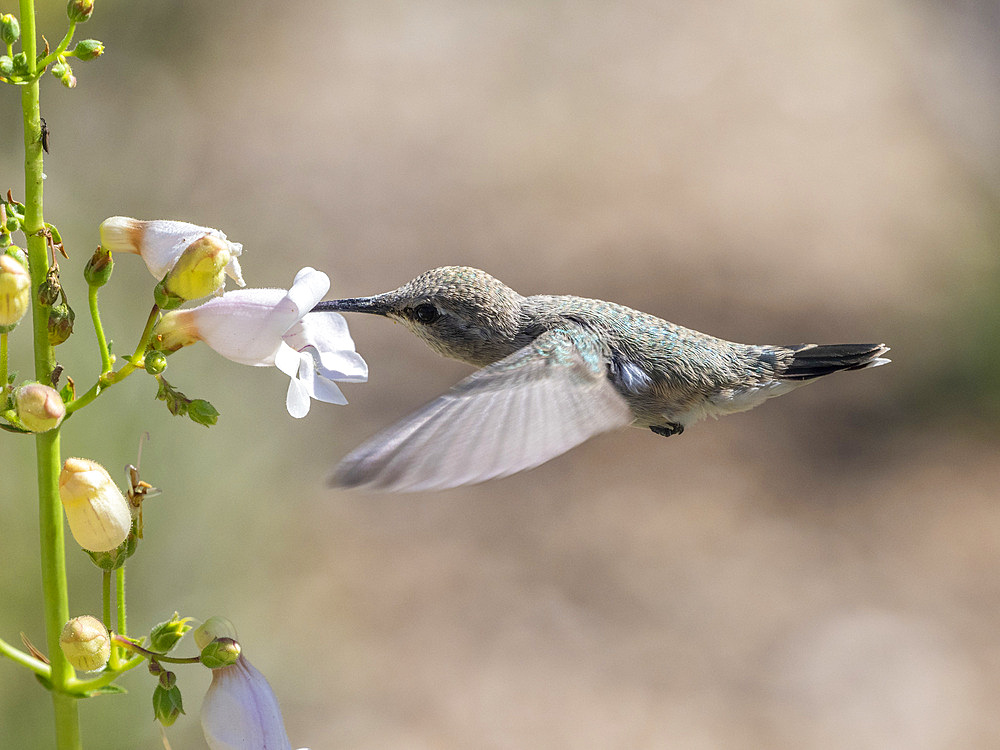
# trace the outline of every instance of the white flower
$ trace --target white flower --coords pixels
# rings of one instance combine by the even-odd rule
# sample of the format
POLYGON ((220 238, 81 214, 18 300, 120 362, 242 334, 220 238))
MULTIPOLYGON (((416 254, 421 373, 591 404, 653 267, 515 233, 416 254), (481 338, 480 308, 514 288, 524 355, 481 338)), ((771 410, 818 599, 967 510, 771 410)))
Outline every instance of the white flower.
POLYGON ((278 702, 267 680, 244 656, 240 655, 235 664, 212 670, 212 681, 203 701, 201 712, 202 728, 210 750, 291 750, 278 702))
POLYGON ((346 399, 334 381, 363 382, 367 380, 367 365, 357 352, 343 316, 330 312, 309 313, 328 291, 330 282, 326 274, 307 267, 299 271, 290 290, 272 289, 250 289, 228 292, 195 308, 172 311, 165 314, 155 328, 162 350, 173 351, 200 339, 221 355, 238 363, 256 366, 275 366, 291 378, 286 400, 287 411, 295 418, 303 417, 309 412, 311 398, 329 403, 346 404, 346 399))
MULTIPOLYGON (((212 670, 212 681, 202 703, 201 719, 204 735, 211 750, 291 750, 277 700, 267 680, 241 653, 235 663, 212 670)), ((215 615, 194 631, 194 639, 199 648, 204 649, 215 639, 222 637, 236 639, 236 629, 229 620, 215 615)))
POLYGON ((224 233, 219 230, 178 221, 164 220, 143 221, 121 216, 107 218, 100 226, 101 246, 112 252, 128 252, 140 255, 155 278, 161 280, 169 273, 186 250, 197 241, 207 237, 212 238, 220 247, 224 247, 230 256, 225 266, 225 273, 241 287, 245 285, 237 258, 242 252, 242 244, 229 241, 224 233))

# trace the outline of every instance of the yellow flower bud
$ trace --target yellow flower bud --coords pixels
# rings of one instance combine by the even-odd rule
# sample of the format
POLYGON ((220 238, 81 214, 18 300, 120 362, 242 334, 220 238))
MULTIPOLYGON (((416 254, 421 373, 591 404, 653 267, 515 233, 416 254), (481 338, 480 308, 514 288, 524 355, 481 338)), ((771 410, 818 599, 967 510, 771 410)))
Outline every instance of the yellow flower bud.
POLYGON ((164 280, 164 285, 167 292, 185 300, 199 299, 217 292, 221 293, 225 282, 225 269, 232 258, 228 242, 212 235, 206 235, 192 242, 180 256, 164 280))
POLYGON ((113 550, 121 544, 128 536, 132 521, 129 503, 103 467, 89 459, 67 458, 59 477, 60 495, 73 536, 84 549, 97 552, 113 550))
POLYGON ((108 630, 100 620, 90 615, 85 615, 71 619, 64 627, 60 636, 60 646, 67 659, 74 668, 83 671, 93 671, 103 668, 110 658, 111 642, 108 630))
POLYGON ((14 399, 17 415, 23 426, 29 430, 38 433, 47 431, 58 426, 65 415, 65 406, 58 392, 52 387, 38 383, 28 383, 17 388, 14 393, 14 399))
POLYGON ((29 273, 19 262, 9 255, 3 254, 0 258, 0 327, 11 327, 17 324, 24 316, 30 303, 30 286, 31 282, 29 273))

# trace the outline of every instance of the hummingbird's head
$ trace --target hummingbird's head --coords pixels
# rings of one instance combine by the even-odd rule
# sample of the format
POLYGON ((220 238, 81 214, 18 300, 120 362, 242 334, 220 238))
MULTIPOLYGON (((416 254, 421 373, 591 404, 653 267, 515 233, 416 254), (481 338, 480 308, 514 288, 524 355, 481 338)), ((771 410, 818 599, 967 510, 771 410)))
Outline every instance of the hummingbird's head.
POLYGON ((484 271, 470 267, 448 266, 427 271, 395 290, 374 296, 321 302, 313 311, 361 312, 383 315, 403 324, 421 338, 433 349, 443 355, 480 366, 489 364, 513 352, 517 347, 514 341, 520 327, 523 297, 484 271))

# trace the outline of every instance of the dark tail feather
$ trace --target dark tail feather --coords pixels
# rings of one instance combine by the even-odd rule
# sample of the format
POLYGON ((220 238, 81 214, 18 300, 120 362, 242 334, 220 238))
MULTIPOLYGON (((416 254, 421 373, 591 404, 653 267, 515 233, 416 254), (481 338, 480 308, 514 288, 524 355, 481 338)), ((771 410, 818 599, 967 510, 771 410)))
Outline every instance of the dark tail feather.
POLYGON ((795 354, 785 370, 777 376, 783 380, 807 380, 839 371, 855 370, 887 364, 890 360, 880 356, 890 349, 883 344, 842 344, 826 345, 805 344, 787 347, 795 354))

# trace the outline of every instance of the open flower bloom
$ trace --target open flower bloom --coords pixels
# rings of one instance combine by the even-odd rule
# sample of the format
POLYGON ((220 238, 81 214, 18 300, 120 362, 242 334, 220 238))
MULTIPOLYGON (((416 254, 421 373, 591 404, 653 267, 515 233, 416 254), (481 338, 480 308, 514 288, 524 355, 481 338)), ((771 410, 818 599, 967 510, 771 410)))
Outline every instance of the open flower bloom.
MULTIPOLYGON (((112 252, 127 252, 140 255, 155 278, 159 280, 164 279, 188 249, 200 241, 217 255, 224 252, 228 257, 224 263, 225 273, 240 286, 245 286, 237 258, 242 252, 242 244, 229 241, 224 233, 219 230, 178 221, 164 220, 143 221, 121 216, 107 218, 100 226, 101 247, 112 252)), ((221 283, 217 289, 210 290, 221 294, 222 288, 221 283)))
MULTIPOLYGON (((212 680, 202 704, 201 719, 204 735, 211 750, 291 750, 277 700, 267 680, 241 653, 235 663, 212 670, 212 680)), ((196 644, 203 649, 218 637, 236 638, 236 632, 231 622, 222 617, 212 617, 194 632, 196 644)))
POLYGON ((267 680, 244 656, 240 655, 235 663, 212 670, 212 681, 203 701, 201 713, 202 728, 209 747, 213 750, 291 750, 278 702, 267 680))
POLYGON ((363 382, 367 380, 367 365, 357 353, 343 315, 331 312, 308 313, 325 295, 331 285, 326 274, 308 267, 299 271, 290 290, 272 289, 250 289, 228 292, 197 307, 168 312, 161 318, 154 332, 160 339, 160 349, 172 351, 200 340, 226 358, 242 364, 257 366, 275 366, 291 378, 286 400, 287 411, 295 418, 304 417, 310 409, 310 397, 327 403, 346 404, 347 400, 334 381, 363 382))

